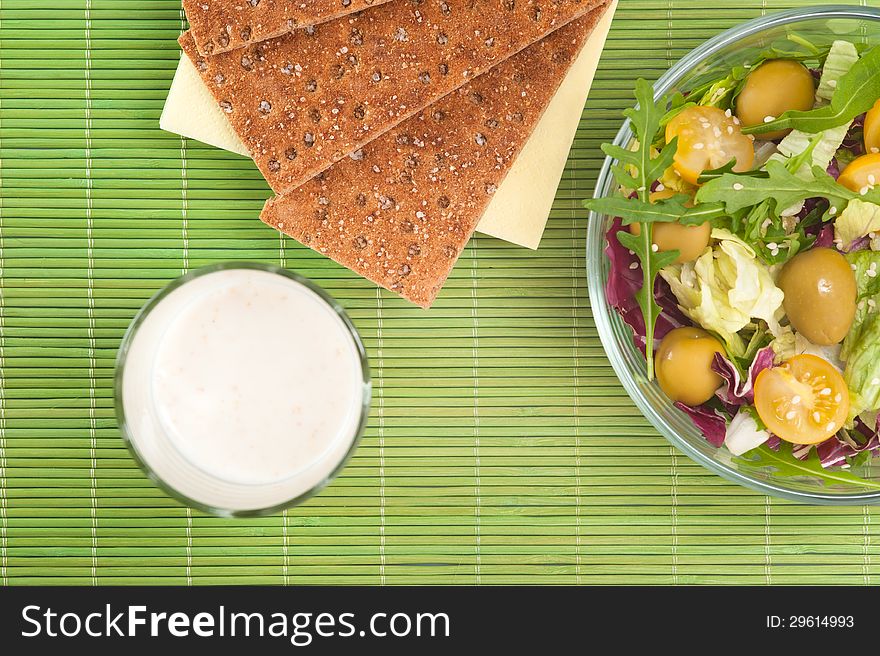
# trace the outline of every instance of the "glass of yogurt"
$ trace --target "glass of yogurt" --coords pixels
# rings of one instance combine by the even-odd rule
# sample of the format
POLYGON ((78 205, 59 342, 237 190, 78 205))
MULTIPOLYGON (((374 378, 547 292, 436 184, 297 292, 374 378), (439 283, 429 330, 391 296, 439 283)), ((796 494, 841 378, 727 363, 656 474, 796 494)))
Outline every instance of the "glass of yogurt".
POLYGON ((123 339, 117 360, 115 398, 117 420, 128 447, 145 472, 167 492, 188 505, 221 516, 269 514, 298 503, 320 490, 340 471, 356 447, 365 425, 370 403, 369 367, 360 336, 342 308, 327 294, 305 278, 278 267, 252 263, 225 263, 198 269, 179 278, 155 295, 136 316, 123 339))

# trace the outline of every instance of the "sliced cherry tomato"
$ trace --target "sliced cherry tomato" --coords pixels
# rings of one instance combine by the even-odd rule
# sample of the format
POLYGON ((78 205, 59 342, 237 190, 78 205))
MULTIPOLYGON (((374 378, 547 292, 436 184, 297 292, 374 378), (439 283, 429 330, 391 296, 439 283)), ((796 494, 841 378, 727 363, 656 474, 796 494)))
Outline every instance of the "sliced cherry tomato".
POLYGON ((715 107, 693 106, 683 110, 667 124, 665 135, 667 143, 677 136, 677 148, 674 159, 674 170, 687 182, 695 185, 702 171, 719 168, 735 158, 737 162, 733 170, 740 172, 749 170, 754 160, 754 148, 752 138, 743 134, 737 121, 723 111, 715 107))
POLYGON ((797 444, 816 444, 829 438, 842 428, 849 410, 849 398, 846 383, 837 369, 823 358, 809 354, 801 354, 793 357, 778 367, 763 370, 756 379, 754 388, 755 404, 758 414, 770 432, 789 442, 797 444))
POLYGON ((873 153, 858 157, 847 166, 838 178, 838 182, 852 191, 859 193, 863 193, 880 183, 880 153, 873 153))
POLYGON ((867 112, 864 124, 864 141, 867 154, 880 152, 880 99, 875 104, 872 109, 867 112))

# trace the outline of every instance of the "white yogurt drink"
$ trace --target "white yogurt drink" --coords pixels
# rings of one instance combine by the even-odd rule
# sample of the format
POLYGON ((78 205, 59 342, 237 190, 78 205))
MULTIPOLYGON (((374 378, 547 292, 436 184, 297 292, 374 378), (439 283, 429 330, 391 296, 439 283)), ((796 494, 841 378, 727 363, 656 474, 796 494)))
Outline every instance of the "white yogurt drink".
POLYGON ((174 282, 147 305, 132 325, 120 351, 117 376, 117 414, 122 431, 145 470, 172 493, 191 504, 219 514, 243 514, 274 510, 298 501, 323 486, 338 471, 354 447, 362 429, 369 401, 368 373, 360 340, 342 311, 314 286, 286 271, 258 265, 235 265, 205 268, 174 282))

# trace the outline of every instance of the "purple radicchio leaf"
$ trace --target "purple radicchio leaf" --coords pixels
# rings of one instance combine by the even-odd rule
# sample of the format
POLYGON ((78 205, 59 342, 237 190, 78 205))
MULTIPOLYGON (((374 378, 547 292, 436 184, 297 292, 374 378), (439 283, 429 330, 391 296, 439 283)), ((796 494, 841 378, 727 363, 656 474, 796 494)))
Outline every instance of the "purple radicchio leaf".
MULTIPOLYGON (((824 468, 846 464, 846 459, 867 450, 877 453, 880 448, 880 437, 876 433, 871 439, 861 445, 851 444, 843 440, 837 436, 833 436, 827 440, 816 445, 817 453, 824 468)), ((795 457, 802 460, 807 458, 813 445, 804 445, 794 448, 792 452, 795 457)))
MULTIPOLYGON (((865 154, 863 142, 863 133, 866 114, 862 114, 854 119, 841 145, 842 148, 847 150, 855 157, 865 154)), ((836 178, 840 174, 833 176, 836 178)))
POLYGON ((827 173, 836 180, 839 178, 841 172, 838 160, 835 156, 829 164, 826 170, 827 173))
POLYGON ((870 247, 871 240, 869 236, 865 236, 856 239, 852 241, 849 245, 843 248, 844 252, 850 253, 858 251, 865 250, 870 247))
POLYGON ((709 443, 716 447, 721 447, 725 440, 727 429, 727 420, 715 410, 704 405, 695 407, 688 406, 680 402, 675 402, 675 407, 687 414, 693 423, 703 434, 709 443))
MULTIPOLYGON (((633 331, 635 344, 645 353, 646 332, 644 321, 636 296, 643 284, 641 266, 637 256, 621 245, 617 237, 617 232, 624 228, 620 219, 615 218, 606 235, 606 247, 605 252, 610 264, 608 277, 605 288, 606 300, 618 313, 633 331)), ((692 325, 678 307, 677 302, 668 284, 659 275, 655 282, 654 295, 661 309, 655 325, 655 345, 671 330, 678 327, 692 325)))
POLYGON ((754 401, 753 385, 755 380, 760 372, 773 366, 775 354, 772 348, 768 346, 759 350, 750 366, 745 379, 743 379, 738 370, 732 363, 719 353, 716 353, 711 368, 725 380, 725 384, 716 391, 716 395, 722 402, 728 410, 733 411, 741 405, 752 405, 754 401))
POLYGON ((816 235, 814 246, 819 247, 826 247, 830 248, 834 246, 834 228, 833 223, 820 224, 821 226, 816 235))
MULTIPOLYGON (((876 454, 880 453, 880 432, 877 427, 872 429, 860 419, 856 418, 854 430, 848 435, 840 433, 816 445, 817 453, 823 467, 831 467, 837 465, 845 465, 847 459, 865 451, 870 451, 876 454), (850 435, 855 432, 862 439, 857 441, 850 435)), ((796 445, 792 452, 794 456, 800 459, 806 459, 813 445, 796 445)))

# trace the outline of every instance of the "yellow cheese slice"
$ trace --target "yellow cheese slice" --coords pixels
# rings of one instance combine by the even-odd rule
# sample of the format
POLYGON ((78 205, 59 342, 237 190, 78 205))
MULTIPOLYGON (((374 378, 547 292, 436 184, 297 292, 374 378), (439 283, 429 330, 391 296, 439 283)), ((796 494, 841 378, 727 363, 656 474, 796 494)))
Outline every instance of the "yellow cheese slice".
MULTIPOLYGON (((500 185, 477 227, 479 232, 536 250, 539 245, 610 26, 617 4, 616 0, 597 25, 505 179, 500 185)), ((247 151, 188 58, 182 56, 160 119, 161 129, 245 156, 247 151)))

